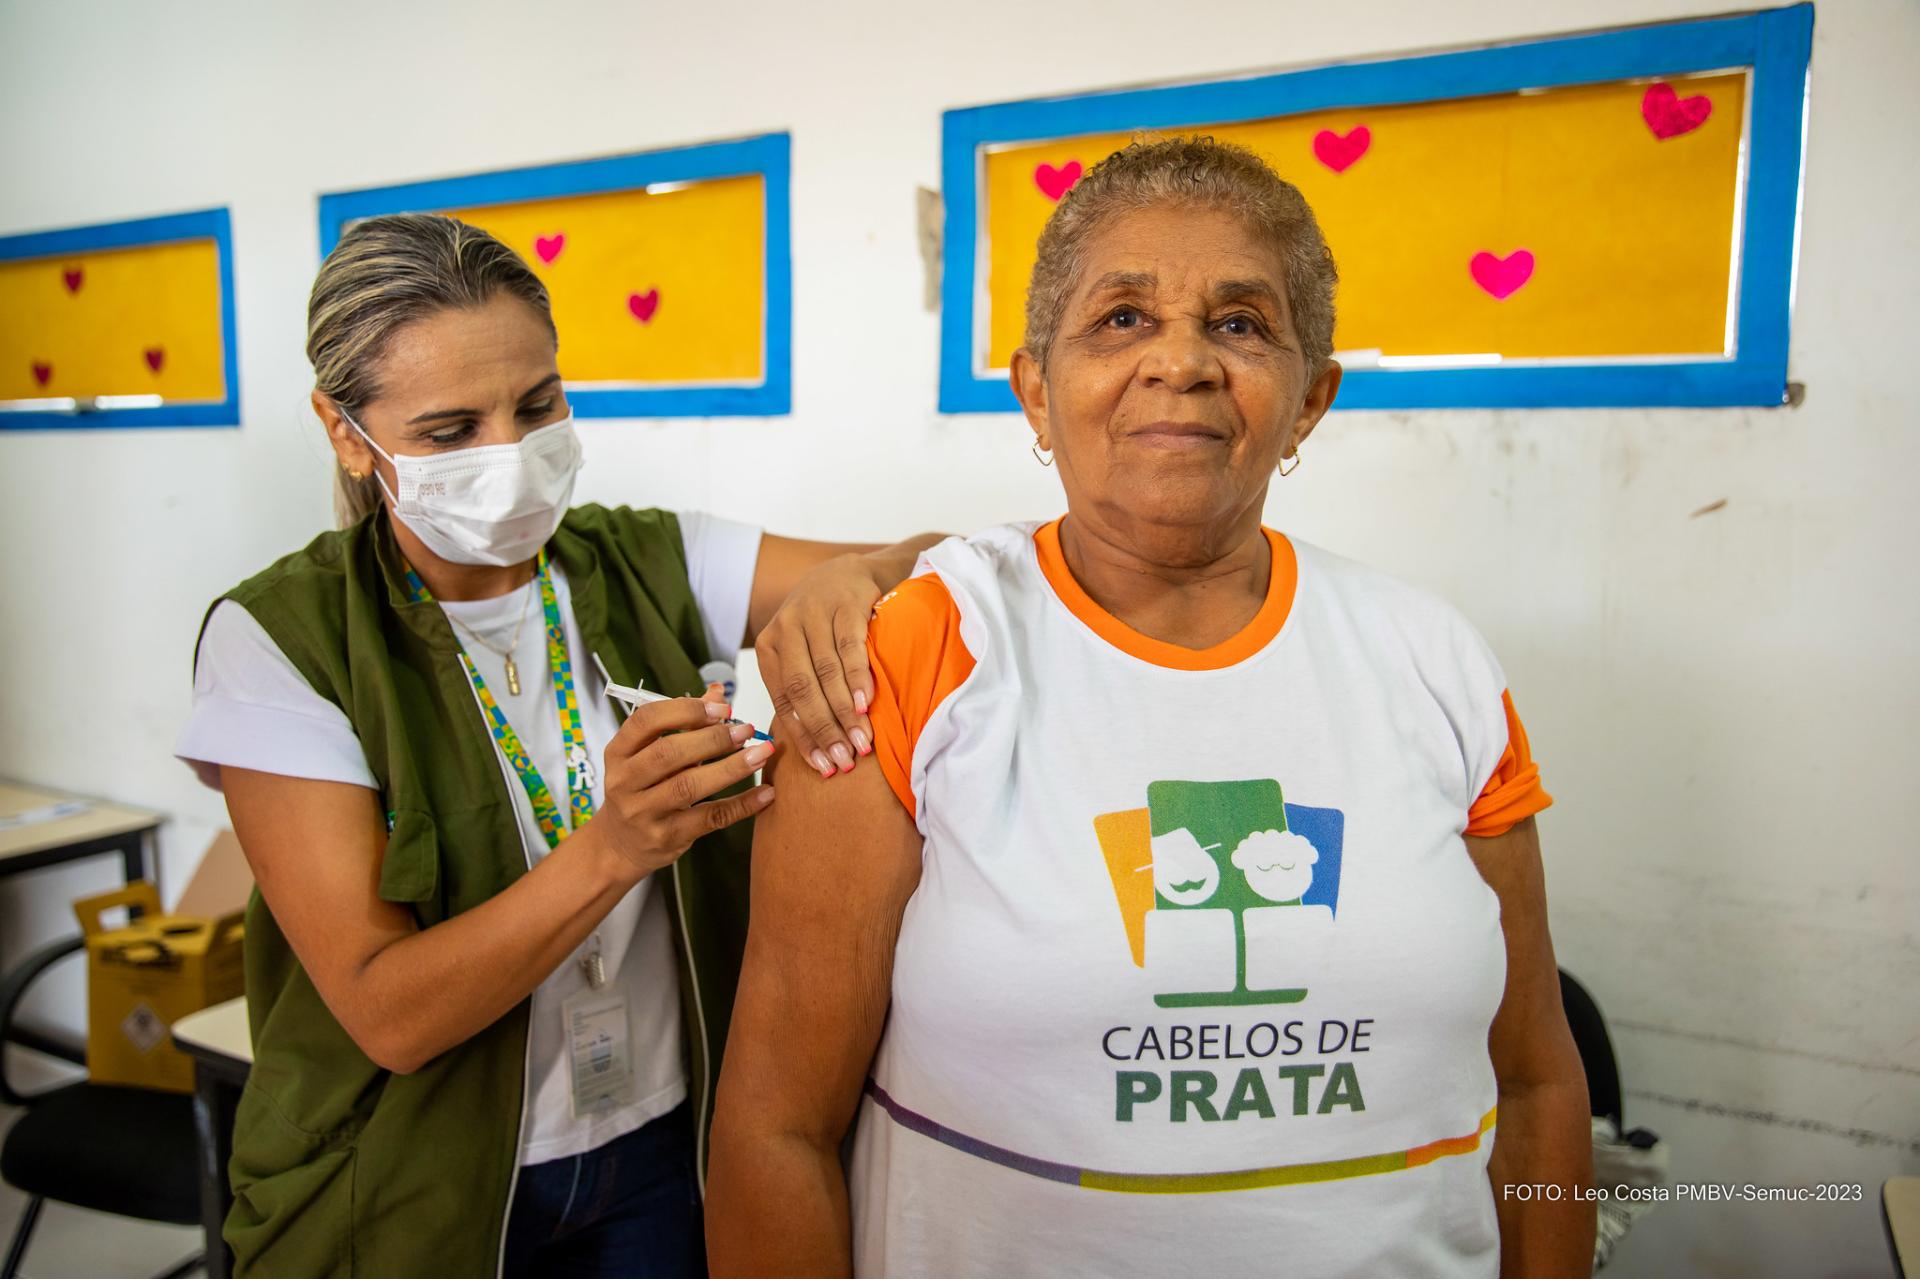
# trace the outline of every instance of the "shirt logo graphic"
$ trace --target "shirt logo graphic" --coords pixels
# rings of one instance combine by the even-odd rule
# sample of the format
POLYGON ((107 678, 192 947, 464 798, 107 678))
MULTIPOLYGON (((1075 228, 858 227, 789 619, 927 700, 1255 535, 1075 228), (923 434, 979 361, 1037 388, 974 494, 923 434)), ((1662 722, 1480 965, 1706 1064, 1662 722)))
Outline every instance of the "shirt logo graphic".
POLYGON ((1147 786, 1148 807, 1096 815, 1093 824, 1111 877, 1132 959, 1155 979, 1157 1006, 1171 1008, 1295 1003, 1306 998, 1308 977, 1319 971, 1332 937, 1340 878, 1344 823, 1342 810, 1287 804, 1278 781, 1268 779, 1224 782, 1156 781, 1147 786))

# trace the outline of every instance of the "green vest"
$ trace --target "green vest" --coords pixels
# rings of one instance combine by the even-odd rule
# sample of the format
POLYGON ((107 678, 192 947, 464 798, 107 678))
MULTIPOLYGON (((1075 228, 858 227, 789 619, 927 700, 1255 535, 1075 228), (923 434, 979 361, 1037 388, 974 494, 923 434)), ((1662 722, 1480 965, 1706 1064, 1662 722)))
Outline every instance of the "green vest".
MULTIPOLYGON (((255 1059, 238 1111, 230 1173, 236 1200, 224 1229, 240 1273, 284 1279, 336 1275, 477 1277, 495 1274, 517 1161, 526 1069, 528 1002, 410 1076, 375 1066, 333 1017, 256 891, 246 921, 246 983, 255 1059)), ((437 604, 408 602, 401 553, 382 512, 324 536, 224 596, 246 609, 318 693, 343 709, 360 739, 392 825, 380 869, 379 896, 410 907, 425 929, 496 896, 527 871, 526 855, 507 782, 457 655, 457 641, 437 604)), ((576 672, 591 668, 596 653, 616 682, 677 694, 699 693, 707 645, 674 515, 588 505, 570 510, 547 548, 568 579, 575 619, 588 652, 571 655, 576 672)), ((711 1101, 746 936, 749 831, 744 824, 699 840, 660 881, 673 918, 702 1177, 711 1101)))

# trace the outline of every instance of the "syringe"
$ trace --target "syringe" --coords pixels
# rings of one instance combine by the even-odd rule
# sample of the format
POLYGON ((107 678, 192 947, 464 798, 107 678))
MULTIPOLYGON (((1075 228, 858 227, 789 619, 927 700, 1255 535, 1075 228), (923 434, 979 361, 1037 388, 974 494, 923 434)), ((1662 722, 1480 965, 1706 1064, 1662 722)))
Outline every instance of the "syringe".
MULTIPOLYGON (((676 699, 666 695, 639 688, 620 685, 609 680, 605 686, 606 694, 625 705, 630 712, 640 705, 676 699)), ((773 738, 767 733, 755 730, 750 740, 771 742, 773 738)), ((732 725, 740 725, 746 722, 735 718, 728 718, 722 722, 732 725)))

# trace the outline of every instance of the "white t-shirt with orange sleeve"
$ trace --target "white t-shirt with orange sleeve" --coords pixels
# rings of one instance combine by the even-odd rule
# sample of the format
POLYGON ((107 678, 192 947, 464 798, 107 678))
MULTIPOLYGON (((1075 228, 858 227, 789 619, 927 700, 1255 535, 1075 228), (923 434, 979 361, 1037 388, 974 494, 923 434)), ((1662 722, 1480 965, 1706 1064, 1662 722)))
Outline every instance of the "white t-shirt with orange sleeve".
POLYGON ((1500 670, 1480 636, 1449 606, 1392 578, 1267 530, 1273 573, 1264 607, 1240 633, 1209 650, 1183 649, 1137 633, 1093 603, 1065 567, 1058 523, 1002 527, 932 548, 915 576, 878 607, 870 635, 877 762, 924 837, 923 871, 896 945, 891 1008, 858 1121, 851 1191, 856 1272, 861 1275, 1082 1276, 1220 1274, 1495 1276, 1500 1248, 1487 1169, 1497 1097, 1486 1037, 1506 980, 1498 901, 1473 867, 1462 836, 1498 834, 1549 804, 1500 670))

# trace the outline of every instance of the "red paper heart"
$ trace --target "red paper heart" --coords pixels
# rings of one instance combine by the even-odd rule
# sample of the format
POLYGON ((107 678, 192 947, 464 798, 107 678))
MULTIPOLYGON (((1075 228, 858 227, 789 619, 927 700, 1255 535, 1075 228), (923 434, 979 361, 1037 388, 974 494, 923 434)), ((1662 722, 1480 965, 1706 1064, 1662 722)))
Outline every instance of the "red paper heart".
POLYGON ((1051 200, 1058 201, 1074 186, 1083 174, 1082 163, 1077 160, 1071 160, 1059 168, 1045 163, 1038 165, 1034 173, 1034 181, 1041 191, 1051 200))
POLYGON ((1642 97, 1641 115, 1656 138, 1664 140, 1691 132, 1699 127, 1710 117, 1713 101, 1705 94, 1681 99, 1669 83, 1661 82, 1650 86, 1642 97))
POLYGON ((157 374, 161 371, 165 357, 164 347, 153 347, 145 349, 144 354, 145 360, 151 371, 157 374))
POLYGON ((655 288, 649 290, 644 294, 635 293, 628 296, 627 305, 633 316, 642 323, 649 323, 657 311, 660 300, 659 290, 655 288))
POLYGON ((32 373, 37 384, 42 387, 46 386, 50 380, 53 372, 53 366, 49 363, 34 361, 31 366, 32 373))
POLYGON ((1484 291, 1497 300, 1505 299, 1529 281, 1535 266, 1534 255, 1527 249, 1519 249, 1502 258, 1485 251, 1475 254, 1470 263, 1470 271, 1474 280, 1484 291))
POLYGON ((555 235, 537 237, 535 243, 536 252, 543 263, 550 264, 558 257, 565 246, 566 238, 565 233, 556 233, 555 235))
POLYGON ((84 277, 84 268, 71 268, 63 270, 63 279, 65 286, 70 293, 77 293, 82 285, 84 277))
POLYGON ((1316 134, 1312 148, 1319 161, 1336 173, 1344 172, 1370 149, 1371 138, 1370 129, 1364 125, 1357 125, 1343 136, 1325 129, 1316 134))

